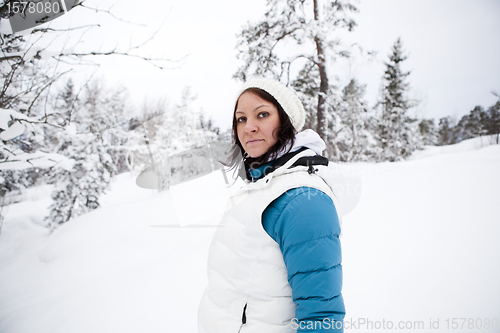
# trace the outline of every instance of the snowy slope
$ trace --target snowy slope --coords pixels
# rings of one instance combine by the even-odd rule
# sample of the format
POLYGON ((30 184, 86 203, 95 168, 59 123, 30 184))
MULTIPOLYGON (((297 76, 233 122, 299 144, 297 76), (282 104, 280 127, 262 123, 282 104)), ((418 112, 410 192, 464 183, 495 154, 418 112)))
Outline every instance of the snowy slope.
POLYGON ((426 146, 424 150, 415 151, 409 159, 409 160, 420 159, 425 157, 443 154, 457 153, 461 152, 477 150, 488 146, 497 144, 497 135, 488 135, 474 138, 467 140, 461 142, 456 144, 444 146, 426 146))
MULTIPOLYGON (((0 237, 0 333, 21 333, 196 332, 196 314, 198 303, 206 283, 205 272, 208 246, 215 228, 211 227, 179 227, 179 214, 170 191, 162 193, 138 188, 132 175, 127 174, 117 177, 110 192, 103 199, 103 207, 62 226, 51 235, 41 226, 49 201, 46 196, 29 195, 30 200, 8 206, 7 216, 0 237)), ((471 148, 464 143, 462 147, 438 147, 439 151, 425 152, 409 161, 395 163, 359 164, 363 179, 363 192, 357 208, 344 218, 343 238, 344 296, 348 313, 346 319, 357 323, 356 331, 365 333, 367 326, 359 326, 359 318, 375 322, 423 321, 425 331, 429 330, 429 320, 440 320, 438 332, 447 331, 445 318, 495 318, 500 321, 500 181, 500 145, 471 148)), ((207 216, 214 216, 200 200, 205 194, 195 187, 190 209, 207 211, 207 216)), ((481 331, 498 332, 499 328, 481 331)))
MULTIPOLYGON (((344 291, 349 318, 368 318, 374 321, 391 320, 395 327, 399 321, 423 321, 429 331, 429 321, 440 319, 440 331, 445 331, 447 318, 462 318, 500 320, 500 145, 474 150, 459 151, 451 145, 450 150, 424 158, 398 163, 385 163, 367 166, 363 192, 360 203, 354 212, 345 218, 343 243, 344 291)), ((500 332, 500 326, 495 330, 484 330, 490 332, 500 332)))

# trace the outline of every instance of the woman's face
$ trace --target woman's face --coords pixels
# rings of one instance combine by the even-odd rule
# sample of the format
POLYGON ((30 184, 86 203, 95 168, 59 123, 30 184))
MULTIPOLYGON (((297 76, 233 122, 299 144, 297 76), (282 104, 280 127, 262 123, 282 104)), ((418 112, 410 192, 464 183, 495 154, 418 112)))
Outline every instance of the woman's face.
POLYGON ((275 130, 280 126, 280 121, 278 111, 275 105, 263 99, 251 92, 245 92, 239 98, 235 114, 235 118, 237 123, 237 131, 238 137, 244 149, 250 157, 255 158, 260 156, 267 152, 269 148, 273 146, 277 141, 275 130))

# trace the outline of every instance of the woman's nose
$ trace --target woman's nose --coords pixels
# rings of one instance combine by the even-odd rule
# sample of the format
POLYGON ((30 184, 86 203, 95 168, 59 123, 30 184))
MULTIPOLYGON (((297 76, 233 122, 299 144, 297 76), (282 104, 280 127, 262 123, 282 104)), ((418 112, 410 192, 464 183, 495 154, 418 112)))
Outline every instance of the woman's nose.
POLYGON ((258 128, 256 123, 254 121, 248 120, 247 120, 245 128, 245 132, 249 133, 250 132, 256 132, 258 128))

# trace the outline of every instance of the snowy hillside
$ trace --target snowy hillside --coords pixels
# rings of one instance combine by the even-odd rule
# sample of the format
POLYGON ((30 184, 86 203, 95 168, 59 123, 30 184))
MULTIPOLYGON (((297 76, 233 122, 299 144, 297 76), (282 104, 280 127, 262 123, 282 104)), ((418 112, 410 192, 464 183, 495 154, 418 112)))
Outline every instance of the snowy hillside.
MULTIPOLYGON (((102 207, 62 226, 50 235, 42 225, 50 200, 45 186, 28 196, 26 201, 6 207, 6 219, 0 235, 0 333, 76 333, 197 332, 196 319, 198 303, 207 281, 205 274, 208 247, 213 233, 216 213, 201 198, 211 195, 198 187, 192 189, 193 196, 184 196, 185 213, 205 212, 210 221, 203 226, 179 227, 185 217, 179 209, 180 191, 174 196, 170 191, 161 193, 136 187, 133 175, 123 173, 113 182, 111 191, 104 197, 102 207)), ((449 331, 453 318, 481 319, 484 327, 485 319, 500 321, 500 145, 480 146, 465 142, 454 146, 429 148, 408 161, 395 163, 359 164, 363 180, 363 192, 357 208, 343 219, 343 238, 344 296, 347 311, 346 322, 355 323, 356 332, 373 331, 363 321, 371 321, 374 326, 391 321, 395 328, 401 320, 407 327, 406 331, 428 331, 433 320, 433 332, 449 331), (424 322, 420 330, 414 321, 424 322)), ((496 332, 500 329, 467 329, 467 322, 462 331, 496 332)))

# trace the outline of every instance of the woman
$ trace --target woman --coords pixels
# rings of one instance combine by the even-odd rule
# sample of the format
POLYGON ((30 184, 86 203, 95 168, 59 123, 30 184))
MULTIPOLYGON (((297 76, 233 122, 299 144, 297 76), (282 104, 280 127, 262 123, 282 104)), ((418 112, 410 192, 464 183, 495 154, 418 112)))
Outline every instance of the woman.
MULTIPOLYGON (((208 271, 209 284, 201 301, 199 311, 199 331, 205 333, 244 333, 257 332, 261 333, 343 331, 344 305, 341 293, 342 277, 339 221, 331 188, 319 175, 318 169, 326 168, 328 160, 320 156, 326 145, 313 130, 300 131, 304 124, 305 112, 301 102, 293 92, 277 81, 265 79, 259 79, 247 83, 237 100, 233 117, 233 129, 234 149, 244 151, 245 185, 231 198, 230 206, 214 236, 209 252, 208 271)), ((233 154, 232 165, 236 164, 237 156, 233 154)))

